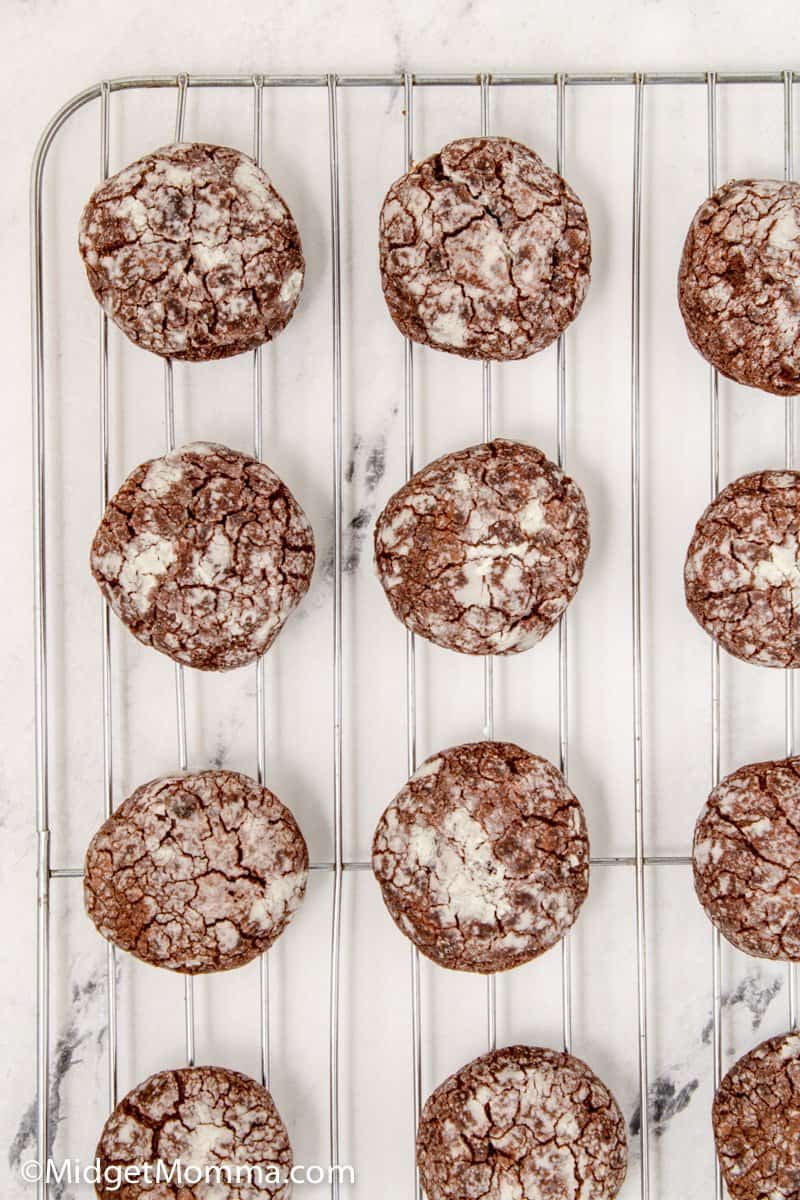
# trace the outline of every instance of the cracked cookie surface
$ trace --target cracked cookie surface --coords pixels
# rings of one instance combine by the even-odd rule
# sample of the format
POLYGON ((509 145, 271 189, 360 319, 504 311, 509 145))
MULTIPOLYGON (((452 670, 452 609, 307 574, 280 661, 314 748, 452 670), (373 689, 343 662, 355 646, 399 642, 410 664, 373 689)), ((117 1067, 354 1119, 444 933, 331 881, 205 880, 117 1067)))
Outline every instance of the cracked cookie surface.
POLYGON ((498 439, 441 457, 422 469, 390 499, 376 523, 374 539, 377 572, 395 616, 415 633, 440 646, 471 654, 513 654, 531 648, 555 625, 578 588, 589 548, 589 519, 582 491, 535 447, 498 439))
POLYGON ((391 316, 402 333, 413 340, 468 358, 504 360, 523 359, 551 344, 579 313, 590 281, 591 253, 589 228, 584 206, 568 184, 526 146, 505 137, 459 139, 417 165, 390 187, 381 209, 379 238, 382 287, 391 316))
POLYGON ((800 183, 769 180, 734 180, 723 185, 698 208, 686 237, 679 272, 678 287, 679 303, 689 338, 697 350, 724 375, 743 384, 783 396, 800 393, 800 183))
POLYGON ((106 313, 134 343, 157 354, 192 361, 211 360, 245 352, 273 339, 286 325, 294 312, 303 285, 304 263, 299 234, 291 214, 266 175, 251 158, 229 147, 195 143, 181 143, 161 148, 128 166, 98 187, 85 205, 80 222, 79 246, 93 292, 106 313))
POLYGON ((159 1200, 187 1200, 194 1196, 217 1200, 286 1200, 291 1189, 288 1180, 293 1162, 287 1131, 269 1092, 246 1075, 224 1068, 201 1066, 157 1072, 123 1097, 105 1124, 96 1151, 102 1181, 95 1186, 99 1200, 133 1200, 157 1196, 159 1200), (159 1162, 168 1173, 179 1160, 184 1173, 189 1166, 204 1171, 227 1167, 230 1175, 210 1176, 210 1181, 190 1186, 191 1174, 180 1187, 177 1178, 148 1183, 142 1178, 115 1187, 113 1174, 134 1167, 155 1169, 159 1162), (252 1186, 245 1170, 253 1168, 252 1186), (261 1168, 261 1181, 254 1171, 261 1168))
POLYGON ((693 855, 694 882, 698 898, 710 919, 733 945, 756 957, 781 960, 800 960, 800 757, 746 765, 729 775, 713 790, 698 819, 694 832, 693 855))
POLYGON ((432 756, 420 767, 381 816, 373 839, 373 869, 388 910, 400 930, 430 959, 452 969, 489 973, 512 968, 537 956, 559 941, 575 920, 588 891, 589 846, 582 807, 553 764, 512 744, 492 741, 460 745, 432 756))
POLYGON ((697 524, 687 552, 684 573, 686 602, 693 616, 712 638, 737 658, 772 667, 800 667, 800 471, 774 470, 745 475, 726 487, 706 509, 697 524))
POLYGON ((290 490, 268 466, 225 446, 197 442, 137 467, 110 501, 91 545, 91 570, 112 609, 139 641, 186 665, 206 670, 228 670, 248 663, 265 653, 309 587, 314 564, 314 541, 311 527, 290 490))
POLYGON ((572 1056, 547 1049, 518 1045, 495 1051, 474 1060, 440 1085, 424 1105, 417 1136, 417 1160, 427 1200, 507 1200, 613 1200, 623 1183, 627 1167, 627 1145, 624 1120, 613 1095, 584 1062, 572 1056))
POLYGON ((713 1101, 712 1118, 717 1153, 731 1200, 796 1200, 800 1191, 800 1035, 788 1034, 766 1040, 739 1060, 722 1080, 713 1101))
POLYGON ((291 812, 270 791, 245 775, 223 769, 164 776, 142 785, 116 809, 95 834, 87 851, 84 879, 85 910, 104 937, 149 964, 192 974, 239 968, 268 949, 284 929, 303 899, 307 882, 308 854, 305 840, 291 812))

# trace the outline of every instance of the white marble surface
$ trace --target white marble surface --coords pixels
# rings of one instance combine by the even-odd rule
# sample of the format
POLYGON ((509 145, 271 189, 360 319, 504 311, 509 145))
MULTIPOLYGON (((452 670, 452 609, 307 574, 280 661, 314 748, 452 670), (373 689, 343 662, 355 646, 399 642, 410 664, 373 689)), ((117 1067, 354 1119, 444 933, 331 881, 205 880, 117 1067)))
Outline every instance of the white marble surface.
MULTIPOLYGON (((47 118, 68 96, 99 78, 146 71, 322 71, 784 67, 795 13, 789 2, 573 4, 487 3, 239 4, 232 16, 210 2, 130 5, 8 0, 3 13, 7 63, 0 82, 5 118, 1 243, 6 422, 0 497, 6 515, 0 817, 3 832, 4 1006, 0 1135, 7 1148, 5 1196, 30 1196, 15 1172, 29 1150, 34 1084, 34 861, 26 175, 36 139, 47 118)), ((685 341, 674 304, 674 276, 683 230, 705 189, 704 96, 701 88, 648 94, 643 300, 646 834, 650 852, 685 853, 708 782, 708 646, 682 608, 680 570, 686 537, 707 495, 706 370, 685 341)), ((594 280, 584 312, 569 338, 569 467, 586 490, 593 519, 593 555, 572 613, 571 779, 586 808, 595 855, 632 852, 627 434, 631 92, 618 89, 569 96, 566 173, 587 204, 594 238, 594 280)), ((401 98, 390 90, 342 96, 345 440, 348 573, 345 582, 345 856, 365 858, 375 817, 405 777, 403 632, 392 620, 369 566, 369 523, 402 478, 402 344, 382 309, 372 251, 377 204, 402 164, 401 98)), ((314 522, 322 554, 312 593, 270 656, 269 783, 296 810, 316 859, 330 856, 330 609, 329 276, 326 118, 322 91, 265 97, 265 162, 298 219, 310 268, 299 315, 265 359, 268 458, 293 486, 314 522)), ((101 813, 98 607, 84 563, 96 512, 96 312, 73 247, 77 213, 97 174, 96 109, 77 116, 55 146, 47 188, 49 438, 51 453, 52 808, 55 865, 75 865, 101 813)), ((348 876, 344 892, 342 1157, 358 1168, 357 1195, 409 1196, 411 1187, 408 954, 366 874, 348 876)), ((653 1196, 704 1200, 710 1193, 710 934, 684 866, 648 871, 653 1196)), ((317 874, 301 917, 273 954, 273 1086, 300 1161, 327 1161, 327 970, 329 879, 317 874)), ((105 1109, 104 948, 82 914, 77 882, 53 882, 55 1108, 58 1152, 88 1156, 105 1109)), ((599 867, 574 939, 576 1048, 614 1088, 635 1131, 637 1103, 633 877, 627 868, 599 867)), ((175 763, 169 665, 114 629, 116 795, 175 763)), ((121 963, 120 1082, 122 1089, 183 1055, 180 983, 129 961, 121 963)), ((112 483, 161 446, 161 365, 112 335, 112 483)), ((480 436, 480 374, 476 366, 425 352, 418 354, 418 463, 480 436)), ((190 763, 254 769, 253 677, 189 680, 190 763)), ((424 1090, 485 1047, 482 983, 424 967, 424 1090)), ((782 682, 777 674, 723 662, 723 769, 783 750, 782 682)), ((480 665, 422 647, 420 654, 420 755, 481 733, 480 665)), ((249 448, 249 362, 176 369, 179 437, 207 436, 249 448)), ((497 732, 555 758, 555 637, 498 670, 497 732)), ((258 1073, 257 974, 251 968, 198 986, 198 1056, 258 1073)), ((720 110, 721 174, 782 171, 781 89, 725 90, 720 110)), ((725 950, 725 1056, 738 1054, 787 1022, 785 972, 725 950)), ((532 440, 554 454, 554 352, 496 372, 496 432, 532 440)), ((722 479, 781 461, 783 402, 724 385, 722 479)), ((499 984, 499 1038, 559 1044, 560 962, 556 951, 499 984)), ((112 170, 170 135, 175 96, 166 91, 112 102, 112 170)), ((478 125, 478 93, 459 89, 417 97, 416 152, 421 155, 478 125)), ((493 124, 554 158, 554 100, 550 90, 493 97, 493 124)), ((187 135, 249 147, 249 96, 209 93, 188 98, 187 135)), ((638 1149, 633 1136, 627 1198, 638 1193, 638 1149)))

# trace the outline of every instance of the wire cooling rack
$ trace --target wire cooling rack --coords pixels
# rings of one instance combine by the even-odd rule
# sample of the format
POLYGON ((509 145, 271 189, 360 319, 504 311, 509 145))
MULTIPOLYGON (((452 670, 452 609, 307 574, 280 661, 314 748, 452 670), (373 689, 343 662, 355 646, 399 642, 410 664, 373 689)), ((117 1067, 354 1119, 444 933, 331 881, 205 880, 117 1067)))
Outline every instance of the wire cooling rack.
MULTIPOLYGON (((143 89, 174 89, 176 96, 174 140, 182 140, 187 94, 198 89, 240 89, 252 94, 252 154, 261 162, 263 93, 280 88, 323 89, 327 94, 331 279, 330 305, 333 538, 332 714, 332 848, 329 858, 311 865, 330 878, 329 1049, 329 1146, 331 1163, 340 1163, 340 1017, 343 875, 370 869, 369 861, 344 859, 342 726, 344 522, 341 215, 339 100, 346 89, 400 89, 403 99, 404 147, 398 173, 412 163, 414 152, 414 106, 416 90, 459 86, 476 90, 482 134, 491 133, 491 97, 500 88, 551 89, 555 94, 557 170, 565 172, 566 93, 573 88, 622 88, 631 95, 630 198, 630 653, 632 659, 630 813, 634 854, 592 858, 592 863, 629 870, 634 880, 635 958, 630 967, 636 990, 641 1197, 647 1200, 651 1189, 651 1120, 648 1110, 648 941, 645 920, 646 868, 688 867, 689 855, 647 855, 645 843, 643 766, 642 623, 641 369, 640 360, 642 207, 646 93, 661 85, 685 85, 706 90, 708 190, 716 187, 718 152, 717 113, 719 87, 729 84, 764 84, 782 88, 785 178, 793 174, 793 72, 480 75, 193 75, 129 77, 96 84, 73 98, 51 119, 36 149, 31 184, 32 276, 36 822, 38 845, 37 1125, 39 1161, 45 1161, 51 1148, 51 890, 54 879, 81 879, 82 868, 52 866, 48 715, 48 587, 45 552, 46 420, 49 393, 45 356, 43 194, 48 156, 59 133, 80 109, 95 104, 99 115, 99 175, 109 175, 110 96, 143 89)), ((103 790, 105 814, 111 814, 113 789, 112 663, 109 609, 101 605, 103 790)), ((98 324, 100 512, 109 496, 109 328, 103 313, 98 324)), ((559 766, 567 775, 570 715, 568 691, 568 616, 558 626, 557 726, 559 766)), ((709 974, 712 1020, 711 1052, 715 1087, 723 1072, 721 936, 712 932, 709 974)), ((413 947, 410 956, 413 1110, 415 1128, 422 1101, 420 958, 413 947)), ((409 775, 417 766, 417 654, 414 637, 407 632, 405 656, 405 726, 409 775)), ((107 946, 108 1106, 116 1105, 118 1020, 116 950, 107 946)), ((406 340, 403 359, 403 447, 406 478, 414 472, 415 430, 414 348, 406 340)), ((555 384, 556 442, 559 465, 567 466, 567 345, 563 335, 557 343, 555 384)), ((711 785, 720 779, 720 655, 716 646, 710 650, 711 785)), ((255 667, 256 775, 265 780, 267 758, 265 659, 255 667)), ((571 935, 561 943, 561 1022, 564 1049, 572 1048, 573 1003, 571 935)), ((718 377, 709 371, 710 494, 718 493, 720 472, 720 418, 718 377)), ((263 454, 263 359, 269 348, 252 353, 252 449, 257 458, 263 454)), ((270 1081, 270 988, 268 956, 260 964, 261 1077, 270 1081)), ((187 768, 187 715, 183 669, 176 665, 174 681, 178 763, 187 768)), ((172 362, 164 362, 164 406, 167 450, 175 445, 175 408, 172 362)), ((194 980, 185 978, 185 1060, 195 1062, 194 980)), ((494 737, 493 659, 484 659, 483 720, 485 736, 494 737)), ((493 428, 492 364, 481 367, 482 429, 487 441, 493 428)), ((498 1038, 495 979, 486 984, 486 1045, 494 1047, 498 1038)), ((794 701, 791 672, 785 672, 786 754, 794 753, 794 701)), ((792 401, 785 401, 785 449, 787 466, 793 462, 794 416, 792 401)), ((797 1025, 797 984, 794 970, 788 969, 789 1023, 797 1025)), ((335 1176, 330 1183, 332 1200, 338 1200, 340 1184, 335 1176)), ((51 1195, 47 1182, 38 1184, 39 1200, 51 1195)), ((716 1170, 716 1196, 722 1196, 722 1181, 716 1170)))

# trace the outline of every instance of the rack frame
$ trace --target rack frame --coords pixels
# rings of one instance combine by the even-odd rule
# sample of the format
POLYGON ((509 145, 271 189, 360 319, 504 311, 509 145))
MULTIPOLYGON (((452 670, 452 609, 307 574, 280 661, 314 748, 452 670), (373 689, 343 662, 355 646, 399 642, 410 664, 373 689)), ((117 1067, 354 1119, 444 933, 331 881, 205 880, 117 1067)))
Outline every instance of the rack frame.
MULTIPOLYGON (((646 92, 651 87, 685 85, 707 89, 708 189, 716 187, 718 86, 730 84, 772 84, 784 88, 784 177, 793 173, 793 92, 797 70, 740 72, 502 73, 344 75, 340 74, 190 74, 129 76, 99 82, 78 93, 56 112, 41 135, 33 160, 30 185, 34 604, 35 827, 37 843, 37 1153, 42 1164, 49 1154, 50 1034, 50 899, 53 880, 83 877, 81 867, 53 868, 51 850, 48 714, 47 595, 45 504, 46 377, 44 299, 43 194, 47 160, 56 137, 73 115, 93 101, 99 104, 100 178, 108 176, 110 96, 137 88, 176 90, 175 141, 182 138, 187 93, 202 88, 250 89, 253 99, 253 157, 260 162, 263 93, 272 88, 318 88, 327 90, 330 189, 331 301, 331 396, 334 554, 333 563, 333 845, 330 859, 311 863, 311 869, 332 876, 329 1011, 330 1163, 340 1163, 339 1095, 340 1091, 339 1008, 342 931, 342 883, 346 872, 370 870, 370 862, 343 860, 342 741, 343 411, 341 337, 340 135, 337 98, 347 88, 396 88, 404 94, 404 170, 413 161, 413 105, 415 88, 475 87, 479 95, 481 132, 489 133, 491 93, 498 87, 552 88, 555 92, 557 169, 564 170, 567 89, 617 86, 631 90, 633 106, 631 205, 630 406, 630 557, 632 686, 631 717, 633 856, 591 857, 593 865, 631 867, 634 879, 642 1200, 650 1199, 650 1138, 648 1068, 647 939, 645 916, 646 868, 690 865, 690 855, 648 855, 645 848, 642 721, 640 280, 646 92)), ((113 742, 109 608, 101 602, 104 803, 107 816, 113 808, 113 742)), ((108 500, 109 424, 108 318, 101 312, 98 328, 100 511, 108 500)), ((422 1108, 420 954, 412 947, 410 988, 414 1122, 422 1108)), ((109 945, 107 953, 108 1106, 117 1102, 117 1002, 115 949, 109 945)), ((558 623, 558 760, 565 775, 568 767, 567 615, 558 623)), ((715 1086, 722 1069, 722 996, 720 934, 712 932, 712 1048, 715 1086)), ((414 471, 414 359, 412 343, 404 341, 404 445, 406 477, 414 471)), ((406 634, 406 726, 408 771, 416 769, 416 677, 414 636, 406 634)), ((710 655, 711 786, 720 778, 720 687, 718 646, 710 655)), ((557 342, 555 414, 559 465, 565 465, 567 341, 563 334, 557 342)), ((259 782, 266 774, 266 688, 264 658, 256 666, 256 763, 259 782)), ((719 491, 719 408, 717 372, 709 371, 709 434, 711 495, 719 491)), ((269 956, 262 956, 260 981, 261 1075, 266 1086, 270 1077, 269 956)), ((258 459, 263 453, 263 349, 252 353, 253 452, 258 459)), ((564 1049, 572 1045, 571 952, 569 935, 562 944, 562 1020, 564 1049)), ((183 668, 175 666, 175 707, 178 759, 185 769, 187 736, 183 668)), ((167 450, 176 444, 171 361, 164 361, 164 414, 167 450)), ((795 706, 792 671, 785 672, 786 755, 794 753, 795 706)), ((195 1055, 193 987, 189 976, 185 988, 186 1062, 192 1065, 195 1055)), ((493 662, 485 659, 483 736, 493 737, 493 662)), ((482 366, 481 398, 484 438, 492 432, 491 366, 482 366)), ((487 1043, 496 1045, 496 988, 492 977, 487 980, 487 1043)), ((786 466, 793 466, 794 404, 787 399, 785 423, 786 466)), ((788 967, 790 1027, 798 1024, 796 970, 788 967)), ((37 1200, 48 1200, 50 1188, 44 1179, 37 1184, 37 1200)), ((332 1200, 339 1200, 340 1181, 334 1171, 330 1186, 332 1200)), ((715 1189, 718 1200, 724 1192, 718 1168, 715 1189)), ((421 1197, 419 1178, 415 1175, 415 1198, 421 1197)))

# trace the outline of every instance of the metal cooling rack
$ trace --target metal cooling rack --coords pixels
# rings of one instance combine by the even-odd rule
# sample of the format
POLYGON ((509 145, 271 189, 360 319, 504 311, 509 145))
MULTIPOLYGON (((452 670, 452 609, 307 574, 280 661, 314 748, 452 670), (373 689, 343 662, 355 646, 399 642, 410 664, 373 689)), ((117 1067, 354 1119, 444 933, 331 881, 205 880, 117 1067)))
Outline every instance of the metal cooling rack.
MULTIPOLYGON (((157 75, 120 78, 95 84, 75 96, 54 115, 42 134, 34 156, 31 181, 31 239, 34 569, 35 797, 37 846, 37 1157, 43 1163, 49 1154, 50 1036, 50 894, 53 879, 81 879, 83 868, 53 868, 51 858, 48 734, 47 585, 45 561, 45 417, 47 404, 44 319, 43 188, 48 155, 58 134, 76 112, 95 101, 99 110, 99 175, 107 178, 109 165, 109 103, 112 93, 140 89, 176 89, 175 141, 182 139, 187 93, 198 88, 250 89, 252 96, 252 147, 255 160, 261 162, 263 92, 272 88, 314 88, 327 90, 330 189, 331 303, 331 393, 334 551, 333 556, 333 846, 330 860, 310 864, 332 878, 329 1014, 330 1163, 341 1163, 339 1116, 340 1082, 339 1015, 343 877, 346 872, 370 870, 370 862, 343 860, 342 749, 343 408, 341 339, 340 182, 339 94, 343 88, 401 88, 404 100, 404 171, 412 163, 415 88, 474 87, 479 97, 481 134, 489 134, 492 89, 503 87, 554 88, 556 103, 556 167, 565 171, 566 90, 573 87, 629 88, 633 107, 631 237, 630 368, 630 558, 632 683, 631 714, 633 856, 591 857, 592 864, 632 868, 635 884, 637 1021, 642 1199, 650 1197, 650 1121, 648 1115, 647 940, 645 922, 645 867, 689 866, 690 856, 646 855, 644 833, 642 692, 640 350, 640 281, 646 91, 660 85, 693 85, 707 90, 708 189, 714 191, 717 180, 717 87, 727 84, 772 84, 783 89, 784 174, 793 175, 793 88, 798 71, 739 73, 499 74, 286 75, 157 75)), ((109 488, 109 354, 107 317, 101 312, 98 327, 100 510, 105 509, 109 488)), ((102 601, 102 736, 105 815, 112 812, 113 756, 109 608, 102 601)), ((558 626, 558 735, 560 768, 566 776, 568 765, 568 621, 565 613, 558 626)), ((412 946, 410 958, 414 1128, 421 1108, 421 1013, 419 952, 412 946)), ((711 935, 712 1052, 715 1089, 722 1075, 722 994, 720 933, 711 935)), ((117 1005, 115 948, 107 948, 108 1108, 117 1103, 117 1005)), ((406 634, 406 735, 408 774, 416 769, 416 701, 415 638, 406 634)), ((406 477, 414 472, 414 356, 411 341, 404 341, 404 441, 406 477)), ((713 645, 710 654, 711 784, 720 780, 720 649, 713 645)), ((555 396, 558 465, 565 466, 567 347, 563 335, 557 342, 555 396)), ((718 494, 720 428, 717 371, 709 370, 710 496, 718 494)), ((267 1086, 270 1076, 269 956, 262 956, 260 978, 261 1076, 267 1086)), ((264 781, 266 764, 265 659, 256 665, 256 756, 258 780, 264 781)), ((252 353, 253 454, 260 459, 263 447, 262 347, 252 353)), ((565 1050, 572 1045, 572 976, 570 934, 562 942, 562 1031, 565 1050)), ((187 767, 187 728, 183 667, 175 665, 175 707, 179 766, 187 767)), ((196 1057, 193 979, 185 977, 185 1059, 190 1066, 196 1057)), ((164 362, 164 400, 167 450, 176 444, 172 363, 164 362)), ((493 662, 484 659, 483 724, 487 738, 494 734, 493 662)), ((481 393, 484 440, 492 437, 492 365, 483 363, 481 393)), ((793 673, 785 672, 786 755, 795 753, 793 673)), ((496 1046, 496 998, 494 977, 486 979, 486 1038, 489 1048, 496 1046)), ((788 398, 785 407, 786 466, 793 466, 794 406, 788 398)), ((798 990, 795 968, 788 966, 790 1027, 797 1028, 798 990)), ((44 1180, 37 1185, 37 1200, 47 1200, 50 1190, 44 1180)), ((716 1170, 715 1196, 723 1195, 722 1175, 716 1170)), ((339 1200, 339 1179, 330 1182, 332 1200, 339 1200)), ((421 1196, 419 1177, 415 1176, 416 1200, 421 1196)))

